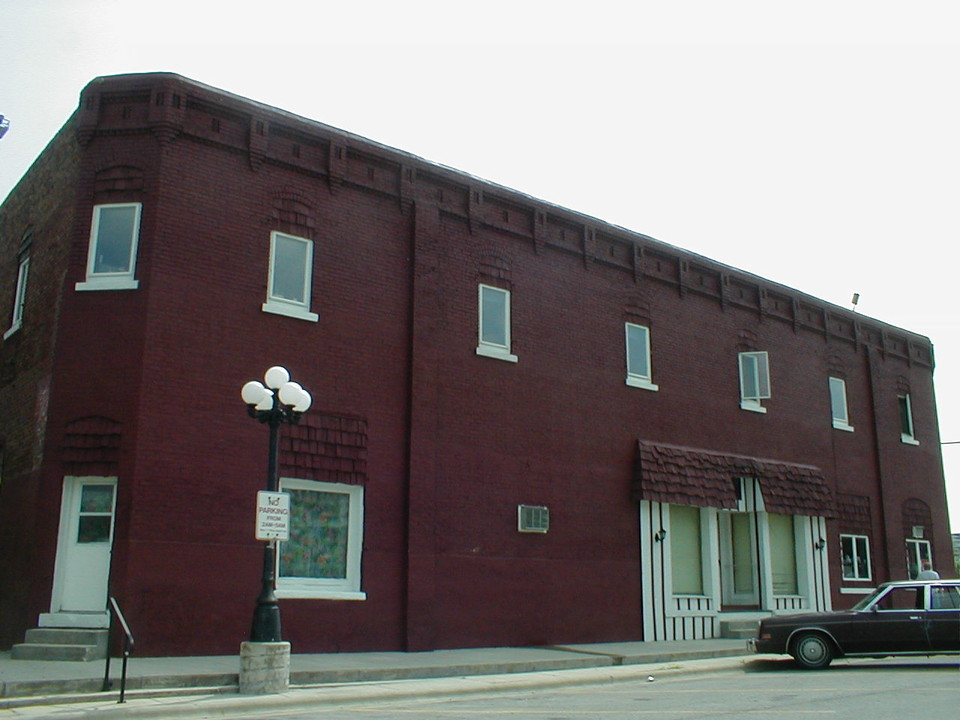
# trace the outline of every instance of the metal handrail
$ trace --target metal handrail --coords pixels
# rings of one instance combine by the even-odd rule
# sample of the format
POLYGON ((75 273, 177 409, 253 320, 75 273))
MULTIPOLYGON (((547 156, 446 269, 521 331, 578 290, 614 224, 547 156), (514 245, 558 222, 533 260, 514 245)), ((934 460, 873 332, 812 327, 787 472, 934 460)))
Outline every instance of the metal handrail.
POLYGON ((124 633, 124 640, 119 703, 125 703, 125 690, 128 658, 135 644, 134 637, 115 597, 109 597, 108 610, 112 610, 110 619, 107 642, 107 652, 105 672, 102 691, 106 692, 111 689, 110 672, 111 649, 115 618, 119 621, 124 633))

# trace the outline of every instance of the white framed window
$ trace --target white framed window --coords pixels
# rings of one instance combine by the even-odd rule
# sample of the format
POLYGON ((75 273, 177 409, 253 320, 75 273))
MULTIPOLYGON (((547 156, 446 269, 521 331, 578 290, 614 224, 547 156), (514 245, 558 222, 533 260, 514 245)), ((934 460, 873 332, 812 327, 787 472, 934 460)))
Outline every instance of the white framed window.
POLYGON ((900 420, 901 436, 901 442, 913 445, 920 445, 915 436, 910 394, 898 395, 898 403, 900 420))
POLYGON ((834 377, 829 377, 829 387, 831 406, 832 422, 832 426, 837 429, 852 432, 854 428, 849 424, 849 419, 845 381, 842 379, 834 377))
POLYGON ((625 326, 625 339, 627 374, 625 383, 632 387, 636 387, 655 391, 659 389, 652 381, 650 338, 650 331, 647 327, 627 322, 625 326))
POLYGON ((313 241, 280 232, 273 231, 271 237, 267 298, 262 307, 263 311, 316 322, 320 316, 310 310, 311 302, 312 272, 313 264, 313 241))
POLYGON ((739 352, 739 361, 741 400, 741 408, 757 412, 766 412, 766 408, 762 407, 762 400, 771 398, 768 352, 739 352))
POLYGON ((142 203, 97 204, 94 208, 88 252, 86 280, 75 285, 77 291, 137 289, 139 283, 135 276, 142 203))
POLYGON ((511 351, 511 296, 510 291, 501 288, 480 284, 478 298, 479 315, 478 330, 478 345, 475 352, 479 355, 514 362, 519 360, 511 351))
POLYGON ((792 516, 773 513, 768 513, 768 526, 770 546, 770 555, 771 577, 774 595, 779 596, 798 595, 798 578, 796 556, 795 524, 792 516))
POLYGON ((924 568, 924 564, 932 562, 931 546, 928 540, 908 538, 906 541, 906 560, 908 576, 908 580, 916 580, 919 574, 924 568))
MULTIPOLYGON (((704 594, 703 568, 703 546, 700 507, 691 506, 671 505, 669 519, 669 540, 670 544, 672 592, 676 595, 695 595, 699 596, 704 594)), ((661 540, 667 536, 661 536, 661 540)))
POLYGON ((280 490, 290 494, 290 541, 277 543, 277 578, 276 587, 278 598, 366 599, 361 589, 361 559, 363 536, 363 486, 281 478, 280 490))
POLYGON ((862 535, 840 534, 842 578, 846 580, 859 581, 871 581, 872 577, 869 544, 869 538, 862 535))
POLYGON ((17 331, 22 326, 25 303, 30 260, 28 255, 21 258, 18 270, 18 275, 14 300, 11 324, 10 328, 4 333, 3 338, 6 339, 17 331))

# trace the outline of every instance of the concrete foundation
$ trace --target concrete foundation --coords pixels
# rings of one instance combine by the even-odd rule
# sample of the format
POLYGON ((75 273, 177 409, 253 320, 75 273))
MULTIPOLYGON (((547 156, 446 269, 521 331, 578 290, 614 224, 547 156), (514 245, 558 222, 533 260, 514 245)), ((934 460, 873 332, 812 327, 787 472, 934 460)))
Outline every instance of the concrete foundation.
POLYGON ((287 692, 289 685, 291 644, 287 642, 242 642, 240 652, 239 693, 244 694, 274 694, 287 692))

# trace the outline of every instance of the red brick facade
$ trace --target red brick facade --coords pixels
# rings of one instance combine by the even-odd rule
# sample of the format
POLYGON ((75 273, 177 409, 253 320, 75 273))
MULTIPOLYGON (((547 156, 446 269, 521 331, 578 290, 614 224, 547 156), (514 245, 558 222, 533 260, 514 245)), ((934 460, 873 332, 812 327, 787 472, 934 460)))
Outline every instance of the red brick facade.
POLYGON ((869 536, 874 582, 905 576, 904 535, 920 525, 936 559, 951 557, 932 380, 932 347, 926 338, 866 318, 713 261, 328 127, 173 75, 101 77, 84 90, 79 109, 0 209, 0 312, 11 317, 20 245, 30 235, 31 272, 23 324, 0 348, 3 462, 0 506, 1 643, 11 645, 51 607, 64 477, 118 478, 110 586, 137 631, 140 654, 231 654, 246 637, 258 585, 262 547, 253 537, 253 512, 266 460, 266 431, 247 417, 238 389, 273 364, 284 364, 315 399, 299 426, 283 429, 281 476, 363 488, 362 589, 365 599, 281 598, 284 633, 296 652, 388 650, 643 639, 642 535, 635 475, 638 443, 689 448, 699 463, 712 453, 780 466, 782 499, 794 466, 816 469, 797 512, 824 494, 832 603, 850 604, 839 565, 839 533, 869 536), (141 203, 135 290, 83 291, 93 207, 109 203, 141 203), (311 321, 264 312, 273 230, 313 241, 311 321), (479 284, 510 291, 513 363, 477 354, 479 284), (772 393, 761 414, 740 409, 738 352, 769 352, 772 393), (654 392, 625 385, 624 322, 649 327, 654 392), (828 377, 845 379, 852 433, 832 428, 828 377), (549 533, 517 532, 517 505, 549 507, 549 533), (916 445, 902 442, 898 395, 910 398, 916 445))

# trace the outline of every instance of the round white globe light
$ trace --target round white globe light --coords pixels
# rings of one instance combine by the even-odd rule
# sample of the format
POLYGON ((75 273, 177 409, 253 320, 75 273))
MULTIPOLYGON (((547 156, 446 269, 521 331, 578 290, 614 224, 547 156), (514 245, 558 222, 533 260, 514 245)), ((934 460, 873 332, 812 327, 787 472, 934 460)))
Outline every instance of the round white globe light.
POLYGON ((303 392, 305 392, 300 384, 292 381, 289 381, 282 385, 279 390, 279 395, 282 402, 287 405, 292 406, 296 405, 299 401, 303 392))
POLYGON ((264 394, 260 402, 256 404, 255 409, 262 411, 268 411, 273 409, 273 402, 274 394, 271 390, 264 388, 264 394))
POLYGON ((301 388, 301 397, 298 403, 293 406, 294 411, 299 412, 304 412, 309 409, 312 403, 312 397, 309 392, 301 388))
POLYGON ((266 386, 272 389, 277 389, 279 388, 290 380, 290 374, 283 366, 273 366, 267 370, 264 376, 266 386))
POLYGON ((267 391, 263 384, 257 381, 249 381, 243 385, 241 392, 241 396, 244 402, 249 405, 257 405, 264 397, 264 395, 267 391))

